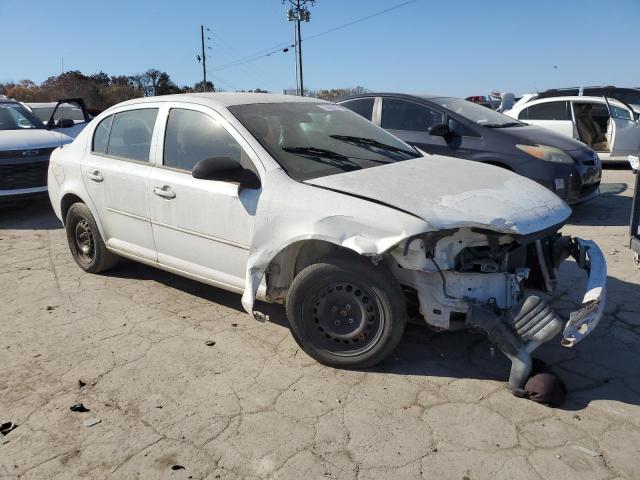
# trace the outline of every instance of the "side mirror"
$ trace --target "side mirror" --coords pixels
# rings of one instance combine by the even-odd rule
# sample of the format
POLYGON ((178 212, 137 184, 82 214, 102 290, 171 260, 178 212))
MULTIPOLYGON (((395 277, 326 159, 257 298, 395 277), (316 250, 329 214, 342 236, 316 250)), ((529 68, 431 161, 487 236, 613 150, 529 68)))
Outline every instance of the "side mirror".
POLYGON ((258 189, 262 186, 258 175, 253 172, 242 167, 236 160, 226 157, 214 157, 199 161, 192 169, 192 174, 193 178, 220 181, 232 183, 236 183, 242 188, 258 189))
POLYGON ((433 125, 429 127, 428 132, 429 135, 436 136, 440 136, 444 137, 452 134, 452 132, 447 124, 442 123, 438 123, 433 125))

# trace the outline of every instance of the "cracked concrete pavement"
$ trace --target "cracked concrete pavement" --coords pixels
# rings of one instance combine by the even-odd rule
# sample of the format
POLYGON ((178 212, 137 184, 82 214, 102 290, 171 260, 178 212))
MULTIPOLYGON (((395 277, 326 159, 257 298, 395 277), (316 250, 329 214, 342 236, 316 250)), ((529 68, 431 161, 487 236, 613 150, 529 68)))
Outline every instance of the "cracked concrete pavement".
MULTIPOLYGON (((626 238, 634 176, 627 170, 605 170, 602 197, 578 207, 564 231, 598 241, 609 261, 608 302, 605 319, 594 333, 572 350, 560 347, 557 339, 537 351, 568 384, 569 396, 562 408, 552 409, 512 396, 505 388, 509 363, 498 353, 492 360, 486 340, 472 333, 434 333, 423 327, 411 326, 392 358, 370 371, 342 371, 320 366, 300 351, 288 332, 281 308, 270 305, 271 323, 259 324, 243 312, 238 296, 128 261, 106 275, 86 275, 72 261, 61 226, 45 201, 0 213, 0 420, 12 420, 18 427, 0 439, 0 479, 242 479, 246 478, 363 479, 593 479, 640 479, 640 271, 633 266, 626 238), (81 402, 90 412, 69 411, 81 402), (92 418, 101 422, 89 427, 84 422, 92 418)), ((583 273, 568 261, 563 267, 553 305, 565 315, 579 303, 586 284, 583 273)))

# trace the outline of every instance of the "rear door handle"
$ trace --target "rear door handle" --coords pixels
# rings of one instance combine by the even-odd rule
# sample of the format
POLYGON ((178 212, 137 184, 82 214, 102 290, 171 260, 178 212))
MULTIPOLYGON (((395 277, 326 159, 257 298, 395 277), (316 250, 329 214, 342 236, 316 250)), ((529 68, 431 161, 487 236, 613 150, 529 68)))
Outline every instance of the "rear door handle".
POLYGON ((166 199, 172 199, 176 197, 175 193, 169 186, 165 185, 162 188, 156 187, 153 188, 153 193, 157 195, 166 199))
POLYGON ((96 170, 96 171, 88 173, 87 172, 87 177, 92 180, 99 183, 103 181, 104 179, 100 172, 96 170))

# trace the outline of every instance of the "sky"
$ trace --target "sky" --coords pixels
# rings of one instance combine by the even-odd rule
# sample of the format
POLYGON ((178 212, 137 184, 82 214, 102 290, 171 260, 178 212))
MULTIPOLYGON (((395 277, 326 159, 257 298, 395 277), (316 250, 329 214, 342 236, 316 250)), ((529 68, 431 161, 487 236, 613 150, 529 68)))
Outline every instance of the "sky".
MULTIPOLYGON (((401 4, 407 0, 317 0, 311 8, 311 22, 302 24, 304 88, 317 89, 362 86, 375 91, 430 93, 458 96, 481 95, 496 90, 519 94, 556 87, 590 85, 640 86, 640 0, 484 0, 417 0, 394 10, 329 33, 323 32, 401 4)), ((0 0, 3 40, 0 49, 0 82, 30 79, 38 83, 61 72, 63 57, 65 70, 79 70, 84 73, 133 74, 154 68, 167 72, 178 85, 191 85, 202 79, 202 68, 195 58, 200 49, 200 24, 208 28, 207 67, 215 85, 226 90, 263 88, 275 93, 295 86, 295 59, 293 50, 271 54, 241 65, 229 65, 293 42, 293 23, 286 20, 286 7, 281 0, 101 0, 0 0)))

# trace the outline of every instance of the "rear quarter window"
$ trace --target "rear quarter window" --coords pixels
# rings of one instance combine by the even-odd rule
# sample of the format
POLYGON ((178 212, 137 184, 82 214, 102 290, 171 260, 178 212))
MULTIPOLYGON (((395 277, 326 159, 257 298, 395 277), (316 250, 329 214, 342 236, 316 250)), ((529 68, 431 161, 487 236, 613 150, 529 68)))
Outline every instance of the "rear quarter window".
POLYGON ((92 147, 92 151, 99 154, 106 154, 108 146, 109 135, 113 118, 113 114, 100 122, 96 128, 94 132, 92 147))

